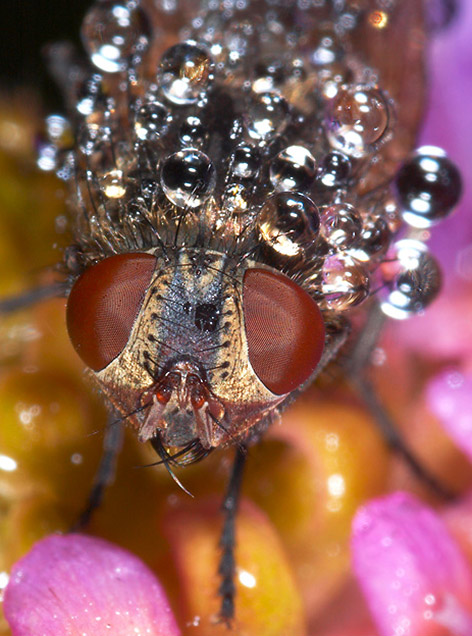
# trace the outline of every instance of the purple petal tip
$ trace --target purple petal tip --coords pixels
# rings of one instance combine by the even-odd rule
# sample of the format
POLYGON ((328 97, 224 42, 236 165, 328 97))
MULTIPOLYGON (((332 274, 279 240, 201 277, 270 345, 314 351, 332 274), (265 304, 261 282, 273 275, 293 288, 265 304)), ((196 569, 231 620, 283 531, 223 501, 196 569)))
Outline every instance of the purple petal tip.
POLYGON ((439 374, 430 381, 426 389, 426 398, 428 406, 441 423, 444 428, 464 452, 472 459, 472 375, 453 370, 449 370, 439 374))
POLYGON ((13 567, 4 598, 4 613, 14 636, 30 636, 34 634, 45 636, 56 636, 60 634, 86 634, 90 636, 103 636, 106 632, 118 636, 178 636, 180 633, 162 587, 152 572, 136 557, 128 552, 101 539, 75 534, 50 536, 40 541, 13 567))
POLYGON ((397 493, 370 502, 358 512, 353 522, 352 547, 354 570, 373 617, 382 636, 394 636, 401 633, 410 636, 437 636, 451 633, 467 635, 472 633, 472 574, 470 566, 451 537, 442 521, 435 512, 409 494, 397 493))

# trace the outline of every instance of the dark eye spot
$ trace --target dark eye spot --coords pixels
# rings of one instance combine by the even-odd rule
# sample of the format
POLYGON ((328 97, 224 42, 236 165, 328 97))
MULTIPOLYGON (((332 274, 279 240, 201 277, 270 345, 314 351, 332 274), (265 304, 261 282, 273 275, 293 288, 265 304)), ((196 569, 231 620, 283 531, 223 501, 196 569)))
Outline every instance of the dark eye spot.
POLYGON ((219 320, 220 312, 216 305, 209 303, 205 303, 196 305, 195 314, 195 325, 200 331, 213 332, 216 328, 219 320))

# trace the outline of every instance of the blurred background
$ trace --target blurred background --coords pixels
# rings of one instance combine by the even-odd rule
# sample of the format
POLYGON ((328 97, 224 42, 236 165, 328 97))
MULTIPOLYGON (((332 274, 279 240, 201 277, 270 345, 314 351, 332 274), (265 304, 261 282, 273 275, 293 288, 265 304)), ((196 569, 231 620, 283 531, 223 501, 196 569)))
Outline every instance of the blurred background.
POLYGON ((60 97, 48 75, 41 52, 45 44, 66 39, 79 43, 79 26, 86 9, 90 4, 90 0, 2 0, 1 5, 2 9, 0 33, 0 88, 29 85, 39 91, 49 108, 57 108, 60 104, 60 97))

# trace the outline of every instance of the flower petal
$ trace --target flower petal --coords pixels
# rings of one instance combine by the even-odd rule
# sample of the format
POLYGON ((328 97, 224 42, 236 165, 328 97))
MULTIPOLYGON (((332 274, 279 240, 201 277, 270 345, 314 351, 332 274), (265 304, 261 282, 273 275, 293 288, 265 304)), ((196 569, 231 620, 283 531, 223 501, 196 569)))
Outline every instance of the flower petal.
POLYGON ((458 4, 458 15, 451 27, 435 37, 431 44, 430 59, 431 78, 430 107, 425 120, 420 143, 439 145, 444 148, 461 169, 464 186, 464 194, 456 214, 445 223, 433 229, 431 242, 432 250, 439 259, 446 275, 446 288, 457 279, 472 280, 472 218, 469 212, 472 199, 472 163, 470 159, 470 136, 464 133, 464 127, 470 112, 470 100, 472 96, 472 76, 470 72, 470 60, 472 53, 472 42, 470 35, 472 24, 472 4, 465 0, 458 4))
POLYGON ((357 513, 353 523, 352 545, 354 569, 381 636, 443 636, 451 634, 458 636, 469 636, 472 632, 472 572, 462 553, 435 512, 410 495, 397 493, 370 502, 357 513))
POLYGON ((426 397, 428 405, 432 412, 439 420, 446 430, 462 450, 472 459, 472 375, 453 370, 448 370, 441 373, 431 380, 426 388, 426 397))
POLYGON ((101 539, 75 534, 65 536, 53 535, 40 541, 13 567, 4 598, 4 613, 14 636, 30 636, 34 634, 44 636, 56 636, 60 634, 99 636, 108 633, 118 636, 178 636, 179 632, 163 589, 151 571, 134 555, 101 539))

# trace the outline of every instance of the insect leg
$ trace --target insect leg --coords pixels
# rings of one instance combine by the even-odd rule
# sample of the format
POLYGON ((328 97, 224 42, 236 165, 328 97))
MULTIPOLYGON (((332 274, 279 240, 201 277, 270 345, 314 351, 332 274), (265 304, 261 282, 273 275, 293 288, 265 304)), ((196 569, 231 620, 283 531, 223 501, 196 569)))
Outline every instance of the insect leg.
POLYGON ((240 495, 243 474, 247 456, 247 448, 241 444, 236 449, 234 461, 230 478, 222 507, 224 515, 224 521, 220 541, 220 547, 222 551, 218 571, 222 581, 218 592, 221 597, 220 619, 229 625, 234 617, 235 579, 235 559, 234 555, 235 543, 235 531, 236 517, 240 495))
POLYGON ((123 434, 123 426, 116 422, 116 418, 112 415, 109 421, 113 424, 107 427, 104 438, 102 456, 86 506, 80 515, 78 520, 71 529, 73 532, 81 530, 87 526, 93 513, 101 504, 106 489, 113 480, 115 473, 117 458, 122 446, 123 434))
POLYGON ((359 376, 351 378, 351 382, 358 392, 364 403, 372 414, 379 429, 386 442, 391 449, 400 455, 410 468, 414 474, 440 497, 448 500, 456 498, 454 494, 422 465, 421 461, 417 458, 397 429, 394 422, 390 417, 378 398, 374 388, 364 374, 359 376))
POLYGON ((0 314, 6 314, 30 307, 39 302, 52 298, 64 296, 66 291, 66 287, 64 283, 58 282, 49 285, 35 288, 27 291, 18 295, 2 299, 0 299, 0 314))
POLYGON ((395 452, 399 454, 419 480, 423 482, 439 496, 445 499, 454 499, 454 494, 427 470, 418 459, 410 448, 377 396, 374 388, 367 377, 365 369, 367 368, 372 352, 376 345, 385 319, 378 305, 376 303, 371 309, 365 326, 352 350, 346 371, 349 381, 373 416, 379 430, 388 446, 395 452))

